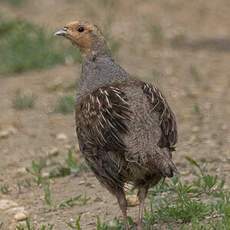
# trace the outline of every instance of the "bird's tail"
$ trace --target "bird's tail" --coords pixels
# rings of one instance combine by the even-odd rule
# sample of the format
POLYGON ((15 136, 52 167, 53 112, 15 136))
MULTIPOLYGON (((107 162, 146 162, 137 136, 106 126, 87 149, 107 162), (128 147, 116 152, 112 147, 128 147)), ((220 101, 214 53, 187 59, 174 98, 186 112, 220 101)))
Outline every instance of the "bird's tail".
POLYGON ((178 171, 175 165, 172 160, 168 159, 167 158, 167 162, 164 162, 160 169, 160 171, 163 177, 172 177, 176 174, 178 174, 178 171))
POLYGON ((178 171, 173 161, 172 160, 171 154, 169 149, 165 148, 162 149, 156 153, 157 156, 155 160, 155 165, 158 169, 163 177, 172 177, 176 174, 178 174, 178 171))

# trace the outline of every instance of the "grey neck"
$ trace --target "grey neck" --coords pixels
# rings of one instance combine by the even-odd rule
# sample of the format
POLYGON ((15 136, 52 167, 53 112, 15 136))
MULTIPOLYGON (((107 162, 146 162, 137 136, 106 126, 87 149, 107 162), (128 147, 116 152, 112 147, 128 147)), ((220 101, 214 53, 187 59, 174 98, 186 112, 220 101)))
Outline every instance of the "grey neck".
POLYGON ((103 86, 119 81, 124 81, 128 79, 129 77, 128 73, 122 68, 117 64, 114 61, 108 53, 104 52, 100 53, 92 53, 92 54, 85 57, 84 57, 82 65, 82 71, 78 90, 77 91, 77 98, 86 94, 90 93, 96 89, 103 86))

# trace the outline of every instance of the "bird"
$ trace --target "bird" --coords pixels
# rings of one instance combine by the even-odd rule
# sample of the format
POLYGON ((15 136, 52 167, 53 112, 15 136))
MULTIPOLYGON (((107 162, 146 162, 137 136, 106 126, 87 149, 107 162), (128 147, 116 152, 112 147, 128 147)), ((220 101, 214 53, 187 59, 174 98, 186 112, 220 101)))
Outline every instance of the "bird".
POLYGON ((137 230, 143 229, 143 216, 145 201, 149 188, 153 187, 162 179, 173 176, 178 171, 172 159, 172 153, 175 149, 177 141, 177 125, 175 116, 168 103, 160 90, 154 85, 143 81, 131 75, 114 60, 106 40, 100 28, 92 23, 85 21, 77 20, 66 24, 63 28, 56 31, 55 35, 64 37, 71 41, 74 46, 80 49, 82 57, 82 70, 77 91, 75 111, 76 130, 80 152, 100 183, 112 194, 116 197, 124 219, 125 229, 129 229, 127 213, 127 201, 125 193, 126 184, 132 184, 137 190, 137 196, 139 200, 139 208, 137 224, 137 230))

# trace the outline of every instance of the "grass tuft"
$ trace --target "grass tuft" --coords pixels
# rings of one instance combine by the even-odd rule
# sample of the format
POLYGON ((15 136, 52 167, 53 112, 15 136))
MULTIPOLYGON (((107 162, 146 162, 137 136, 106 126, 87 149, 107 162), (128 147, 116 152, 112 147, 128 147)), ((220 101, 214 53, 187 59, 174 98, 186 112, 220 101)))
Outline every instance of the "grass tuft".
POLYGON ((71 197, 61 202, 58 206, 58 208, 67 208, 72 207, 76 205, 86 205, 87 203, 90 199, 90 198, 85 195, 84 196, 82 195, 78 195, 74 197, 71 197))
POLYGON ((62 97, 58 98, 55 108, 54 112, 61 113, 65 115, 71 113, 73 113, 74 112, 75 100, 73 96, 69 95, 64 95, 66 96, 60 96, 62 97))
POLYGON ((59 40, 53 36, 52 32, 48 33, 42 28, 23 20, 14 19, 12 20, 1 20, 0 25, 0 74, 19 73, 29 70, 36 69, 41 69, 51 67, 56 64, 65 63, 67 59, 72 59, 75 61, 81 61, 79 50, 71 48, 67 49, 61 45, 59 40))
POLYGON ((14 109, 21 110, 32 109, 34 106, 36 97, 31 93, 23 93, 19 90, 18 90, 15 95, 12 102, 13 106, 14 109))
POLYGON ((2 1, 17 7, 22 5, 25 1, 26 0, 4 0, 2 1))
MULTIPOLYGON (((199 230, 229 229, 230 219, 230 193, 224 189, 224 181, 216 176, 208 174, 204 168, 193 159, 189 157, 187 157, 188 162, 193 166, 195 171, 196 171, 194 181, 186 182, 179 177, 175 177, 169 182, 160 183, 149 191, 150 210, 145 210, 144 221, 144 229, 158 229, 161 225, 165 229, 197 230, 199 230)), ((108 223, 102 222, 98 216, 96 224, 98 230, 119 229, 124 229, 124 223, 115 219, 115 220, 108 223)), ((136 229, 136 226, 130 217, 129 221, 130 229, 136 229)))
POLYGON ((52 230, 54 229, 54 225, 53 224, 49 224, 47 225, 43 224, 39 227, 37 227, 29 220, 31 219, 27 219, 25 224, 23 224, 21 223, 16 226, 16 230, 52 230))
POLYGON ((5 184, 1 184, 0 187, 0 192, 5 195, 10 193, 10 189, 9 185, 4 183, 5 184))
POLYGON ((67 223, 67 226, 71 228, 71 229, 78 230, 82 230, 80 223, 81 216, 78 216, 75 221, 74 224, 70 222, 71 223, 67 223))

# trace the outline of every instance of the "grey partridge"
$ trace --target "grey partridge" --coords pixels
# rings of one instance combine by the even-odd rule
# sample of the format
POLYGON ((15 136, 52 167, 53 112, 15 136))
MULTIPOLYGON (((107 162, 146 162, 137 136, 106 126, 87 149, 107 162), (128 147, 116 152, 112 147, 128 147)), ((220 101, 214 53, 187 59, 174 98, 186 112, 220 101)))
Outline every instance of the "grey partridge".
POLYGON ((92 170, 101 184, 109 190, 117 199, 125 221, 125 226, 128 230, 127 215, 127 201, 125 196, 124 187, 126 183, 131 183, 138 189, 139 207, 139 213, 137 229, 142 229, 142 222, 144 206, 144 202, 149 188, 157 184, 161 178, 172 177, 177 170, 172 160, 172 151, 174 151, 177 140, 177 128, 174 114, 159 89, 151 84, 146 83, 131 76, 119 65, 114 61, 101 31, 97 26, 87 22, 75 21, 68 24, 56 32, 56 35, 63 36, 71 41, 73 45, 79 47, 83 58, 82 71, 79 86, 77 90, 76 107, 76 129, 80 150, 89 166, 92 170))

